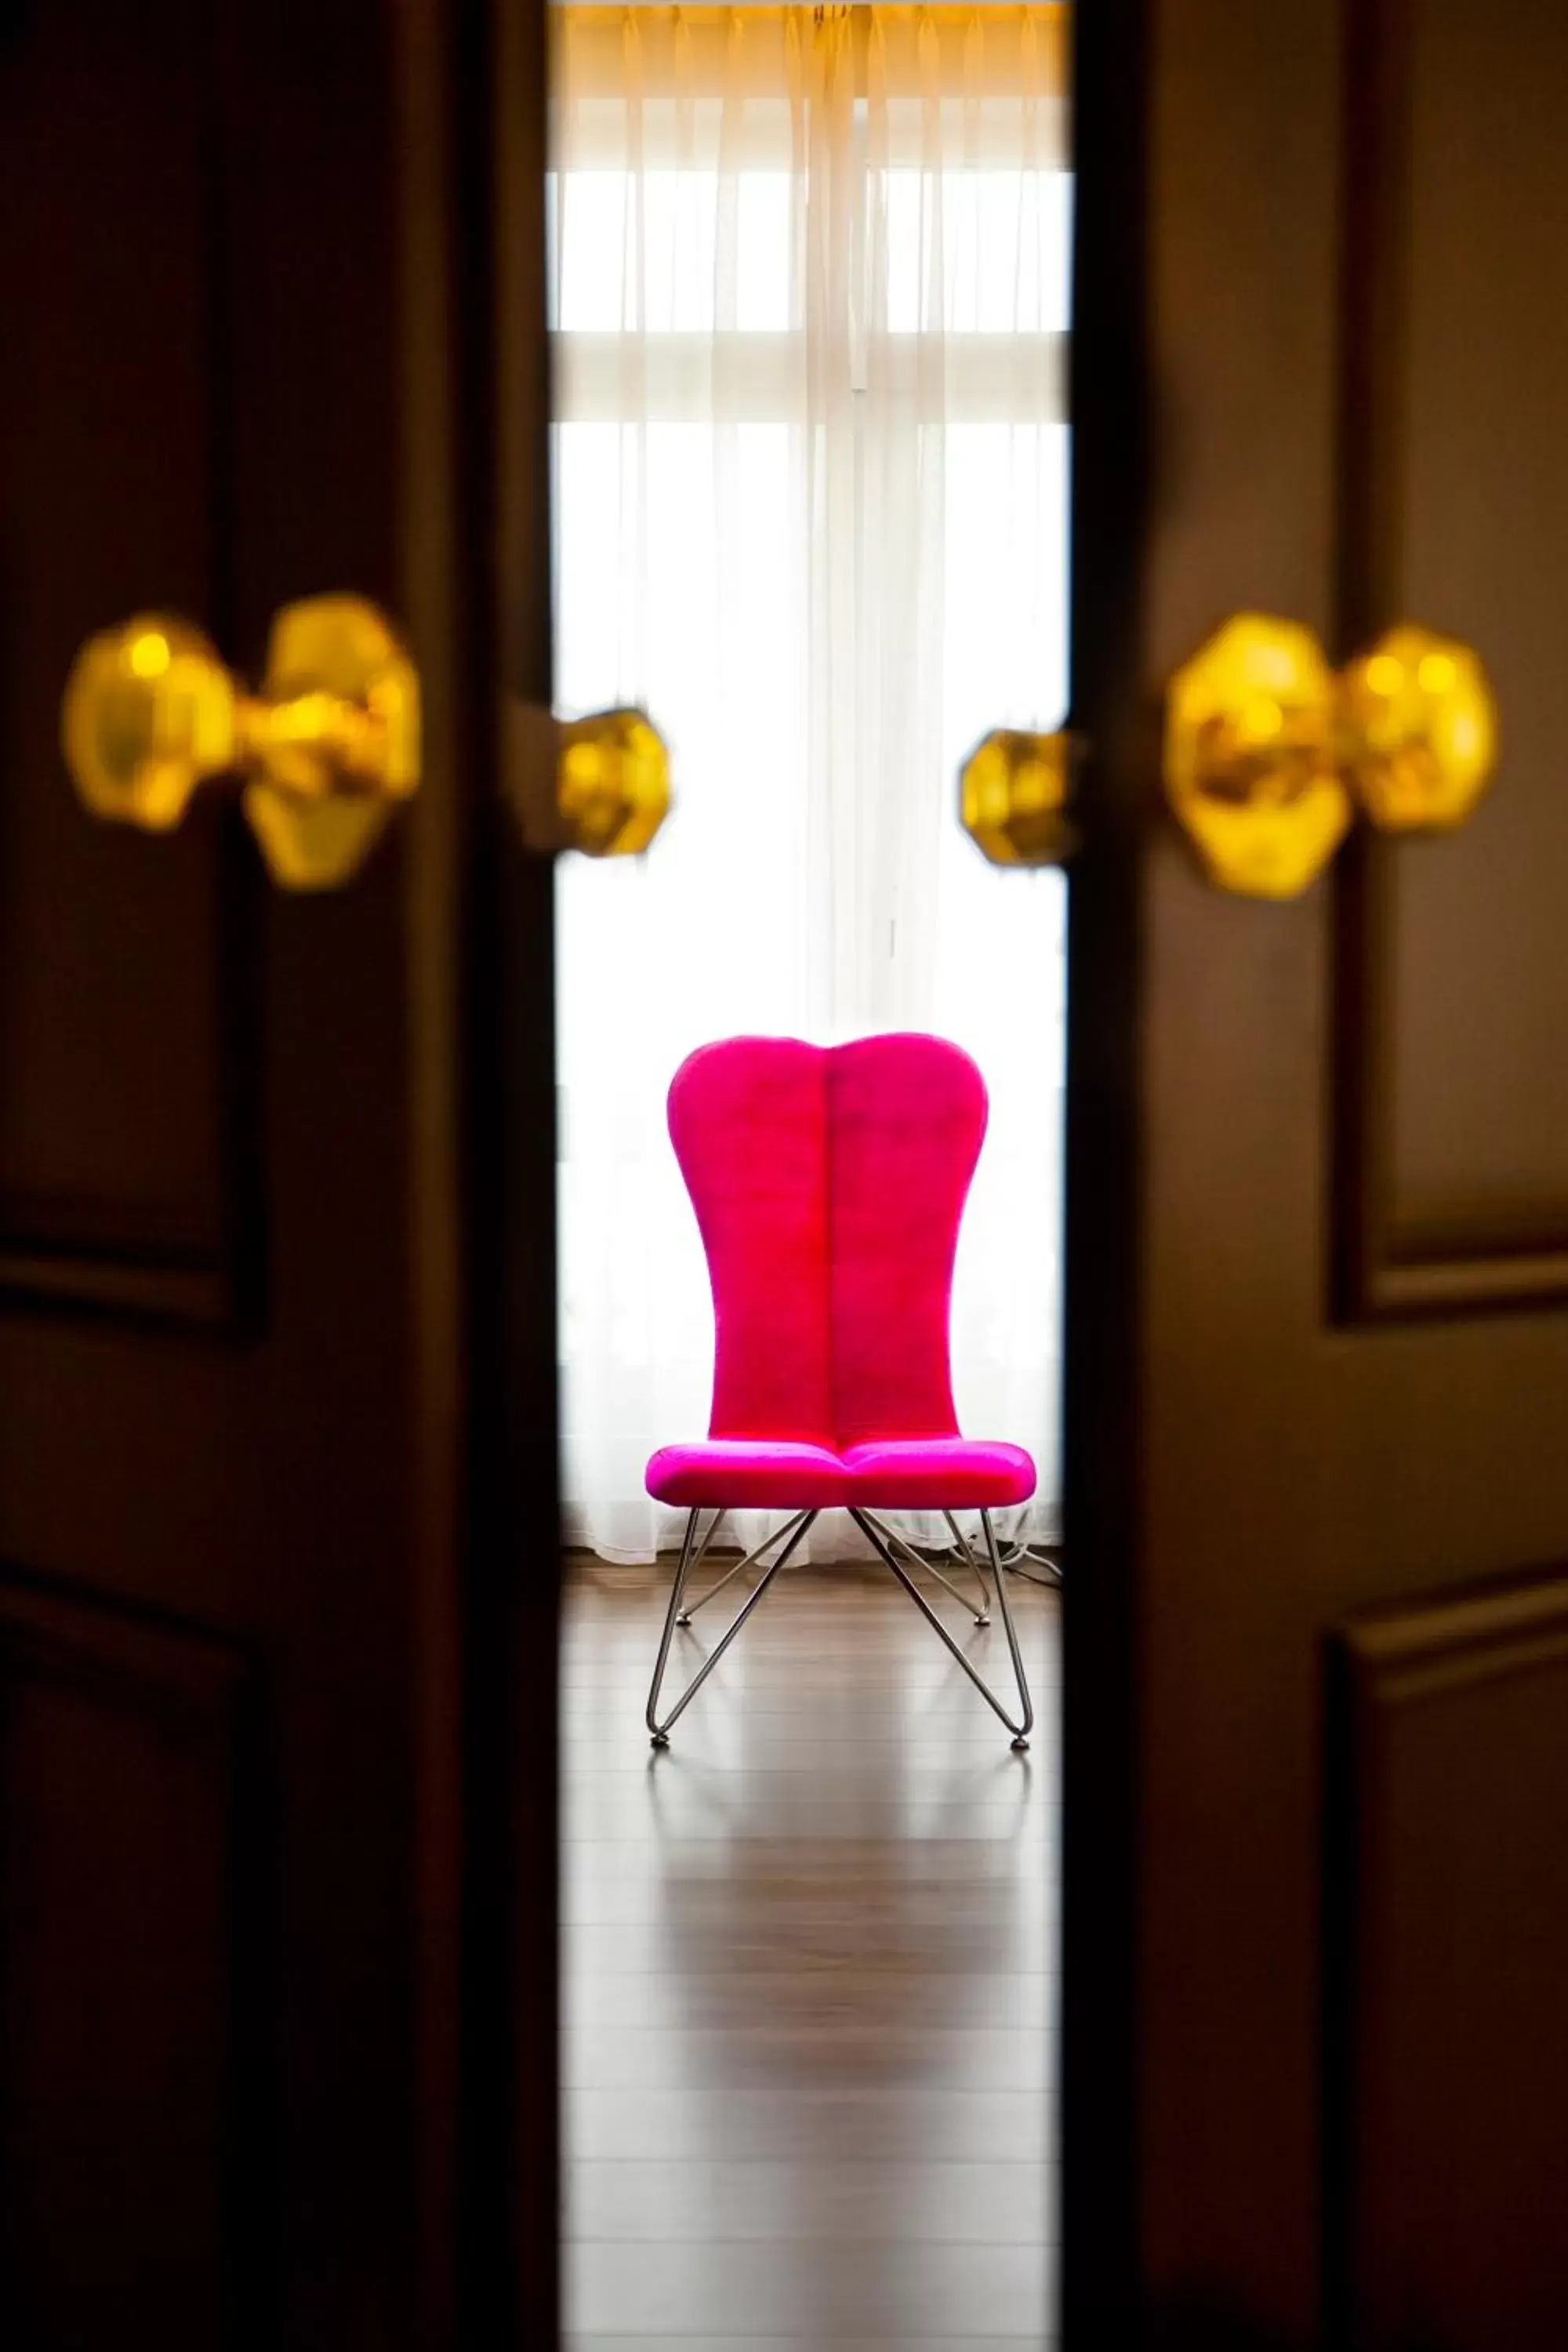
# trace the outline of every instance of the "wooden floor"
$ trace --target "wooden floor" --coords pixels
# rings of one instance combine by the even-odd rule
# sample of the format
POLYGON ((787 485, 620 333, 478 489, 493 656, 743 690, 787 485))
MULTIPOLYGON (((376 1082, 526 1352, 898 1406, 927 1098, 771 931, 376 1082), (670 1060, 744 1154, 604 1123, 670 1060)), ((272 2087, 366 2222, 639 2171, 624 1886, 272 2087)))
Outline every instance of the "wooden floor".
MULTIPOLYGON (((1031 1585, 1010 1580, 1039 1718, 1029 1754, 1014 1756, 1002 1728, 884 1570, 786 1570, 657 1756, 641 1719, 670 1569, 624 1570, 580 1557, 571 1571, 565 1644, 564 1938, 568 2345, 574 2352, 862 2352, 900 2346, 941 2352, 1048 2344, 1055 2241, 1056 1927, 1058 1897, 1058 1601, 1031 1585)), ((671 1678, 722 1630, 729 1593, 676 1643, 671 1678)), ((1000 1626, 981 1633, 944 1603, 1001 1687, 1008 1673, 1000 1626)))

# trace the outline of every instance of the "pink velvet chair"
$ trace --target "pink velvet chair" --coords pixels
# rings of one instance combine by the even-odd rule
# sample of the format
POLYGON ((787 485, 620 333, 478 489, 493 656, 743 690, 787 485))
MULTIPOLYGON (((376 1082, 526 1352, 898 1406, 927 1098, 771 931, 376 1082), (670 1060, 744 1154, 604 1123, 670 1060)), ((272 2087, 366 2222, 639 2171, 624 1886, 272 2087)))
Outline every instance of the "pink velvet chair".
POLYGON ((845 1507, 1022 1748, 1033 1724, 1032 1707, 990 1511, 1032 1495, 1036 1465, 1021 1447, 962 1436, 952 1396, 949 1349, 951 1286, 960 1220, 985 1129, 988 1102, 979 1069, 959 1047, 934 1036, 896 1033, 824 1049, 791 1038, 738 1037, 698 1048, 677 1071, 668 1094, 668 1126, 708 1255, 717 1327, 713 1398, 708 1438, 660 1448, 647 1465, 648 1493, 689 1512, 646 1713, 652 1739, 658 1746, 824 1507, 845 1507), (1020 1718, 1011 1717, 912 1579, 928 1572, 961 1601, 964 1597, 878 1515, 887 1510, 942 1512, 981 1591, 975 1622, 988 1622, 984 1580, 952 1514, 978 1508, 1019 1695, 1020 1718), (717 1591, 773 1553, 735 1619, 661 1722, 658 1700, 674 1635, 717 1591), (687 1586, 729 1509, 783 1510, 786 1522, 696 1601, 686 1602, 687 1586))

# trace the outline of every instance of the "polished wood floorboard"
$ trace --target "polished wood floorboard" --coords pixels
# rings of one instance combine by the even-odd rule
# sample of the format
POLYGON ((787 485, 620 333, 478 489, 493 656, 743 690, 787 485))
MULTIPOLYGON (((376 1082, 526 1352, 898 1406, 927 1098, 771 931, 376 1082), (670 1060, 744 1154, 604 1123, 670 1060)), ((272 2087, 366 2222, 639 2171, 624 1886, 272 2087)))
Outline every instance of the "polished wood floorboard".
MULTIPOLYGON (((1014 1756, 1005 1734, 889 1576, 874 1568, 785 1570, 675 1729, 668 1751, 650 1750, 642 1714, 672 1568, 623 1570, 580 1555, 570 1563, 563 1653, 563 1951, 568 2352, 969 2352, 1050 2345, 1056 2240, 1058 1603, 1049 1592, 1009 1582, 1038 1718, 1028 1755, 1014 1756)), ((678 1639, 666 1691, 676 1693, 727 1622, 728 1592, 678 1639)), ((933 1588, 948 1619, 1005 1695, 1010 1679, 1000 1625, 978 1632, 933 1588)))

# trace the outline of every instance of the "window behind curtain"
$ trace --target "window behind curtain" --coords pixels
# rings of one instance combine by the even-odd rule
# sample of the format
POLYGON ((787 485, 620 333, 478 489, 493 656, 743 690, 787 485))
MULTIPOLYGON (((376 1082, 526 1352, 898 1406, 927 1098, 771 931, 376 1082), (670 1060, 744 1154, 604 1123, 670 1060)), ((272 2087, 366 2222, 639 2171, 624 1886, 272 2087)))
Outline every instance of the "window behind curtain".
MULTIPOLYGON (((1042 1475, 1027 1532, 1056 1532, 1063 884, 1058 876, 995 873, 957 827, 956 768, 987 728, 1058 722, 1066 692, 1067 431, 1064 415, 1070 240, 1061 10, 1056 9, 560 9, 552 205, 556 368, 557 687, 564 712, 629 699, 647 706, 671 741, 678 808, 646 859, 617 867, 567 861, 560 871, 563 1357, 570 1533, 616 1557, 646 1557, 673 1531, 642 1491, 642 1465, 655 1445, 706 1427, 712 1325, 701 1252, 662 1123, 668 1079, 693 1045, 743 1029, 834 1039, 887 1027, 934 1027, 973 1052, 992 1088, 992 1125, 961 1244, 953 1316, 955 1394, 965 1429, 1029 1445, 1042 1475)), ((845 1538, 824 1522, 818 1550, 845 1538)))

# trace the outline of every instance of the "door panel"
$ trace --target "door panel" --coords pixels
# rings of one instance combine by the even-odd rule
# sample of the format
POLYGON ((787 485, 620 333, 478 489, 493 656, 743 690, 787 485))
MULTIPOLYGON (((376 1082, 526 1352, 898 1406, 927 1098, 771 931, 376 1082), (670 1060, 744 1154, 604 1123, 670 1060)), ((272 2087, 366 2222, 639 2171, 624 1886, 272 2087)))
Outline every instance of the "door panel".
POLYGON ((1413 614, 1482 649, 1504 712, 1504 780, 1460 838, 1361 853, 1342 893, 1342 1035, 1353 1063, 1341 1080, 1356 1115, 1340 1165, 1349 1313, 1539 1297, 1568 1287, 1568 1074, 1559 1045, 1568 1015, 1556 878, 1568 858, 1568 813, 1561 788, 1558 561, 1568 514, 1558 423, 1568 391, 1568 339, 1558 302, 1542 296, 1559 273, 1564 197, 1558 131, 1568 67, 1542 9, 1524 7, 1494 34, 1449 0, 1382 0, 1355 13, 1347 109, 1360 133, 1347 142, 1346 424, 1340 554, 1341 621, 1348 642, 1413 614))
POLYGON ((258 2078, 268 2033, 257 1963, 267 1927, 265 1828, 252 1801, 259 1787, 254 1681, 242 1654, 181 1630, 11 1584, 0 1596, 0 1906, 9 1927, 0 2015, 0 2061, 7 2091, 0 2119, 0 2208, 8 2334, 25 2344, 154 2343, 196 2347, 258 2336, 267 2314, 244 2308, 261 2283, 254 2255, 267 2227, 268 2179, 258 2078))
POLYGON ((238 1058, 221 827, 207 816, 161 847, 89 823, 60 779, 58 693, 87 627, 125 615, 153 598, 225 632, 233 620, 225 332, 231 257, 219 228, 224 201, 213 110, 217 22, 199 0, 174 0, 137 14, 85 1, 76 7, 9 9, 0 20, 0 210, 16 227, 0 250, 0 291, 12 361, 0 374, 0 437, 20 461, 6 467, 0 520, 0 1279, 7 1287, 190 1314, 220 1311, 234 1216, 224 1071, 238 1058), (179 961, 159 950, 173 936, 183 943, 179 961))
POLYGON ((1568 2108, 1568 2025, 1561 1993, 1568 1969, 1568 1921, 1561 1894, 1561 1856, 1568 1847, 1568 1580, 1560 1574, 1362 1617, 1337 1640, 1331 1660, 1326 1831, 1325 2249, 1330 2340, 1359 2344, 1545 2346, 1557 2340, 1568 2302, 1568 2252, 1562 2227, 1563 2115, 1568 2108))
POLYGON ((1518 1938, 1562 1951, 1562 1880, 1529 1867, 1561 1834, 1553 1659, 1408 1709, 1373 1678, 1348 1788, 1324 1727, 1327 1660, 1361 1657, 1367 1612, 1393 1611, 1415 1646, 1447 1593, 1478 1587, 1481 1624, 1523 1570, 1568 1557, 1568 1329, 1553 1257, 1567 1163, 1554 1078, 1537 1078, 1562 1007, 1564 886, 1548 720, 1567 610, 1546 553, 1568 479, 1540 409, 1559 362, 1555 317, 1520 294, 1568 199, 1568 166, 1540 132, 1568 65, 1568 19, 1530 5, 1495 41, 1442 0, 1378 9, 1151 4, 1085 14, 1079 28, 1079 254, 1075 352, 1075 720, 1094 745, 1071 926, 1067 1407, 1069 1542, 1088 1564, 1066 1617, 1064 2248, 1068 2325, 1083 2343, 1548 2347, 1568 2336, 1568 2283, 1535 2220, 1568 2168, 1568 2129, 1550 2020, 1518 1938), (1158 718, 1166 679, 1229 612, 1252 607, 1304 620, 1338 656, 1407 614, 1472 637, 1496 674, 1505 751, 1490 802, 1447 843, 1355 844, 1301 900, 1272 907, 1211 888, 1161 812, 1158 718), (1490 2169, 1470 2245, 1411 2251, 1408 2233, 1473 2167, 1480 2133, 1490 2169), (1324 1813, 1363 1854, 1352 1921, 1323 1901, 1324 1813), (1324 2025, 1325 1986, 1349 1984, 1366 2030, 1352 2065, 1324 2025), (1459 1919, 1489 1900, 1518 1933, 1483 1946, 1459 1919), (1420 2089, 1444 2018, 1470 2044, 1420 2089), (1346 2272, 1341 2191, 1347 2176, 1365 2192, 1346 2272), (1416 2129, 1428 2143, 1422 2176, 1394 2184, 1416 2129))

